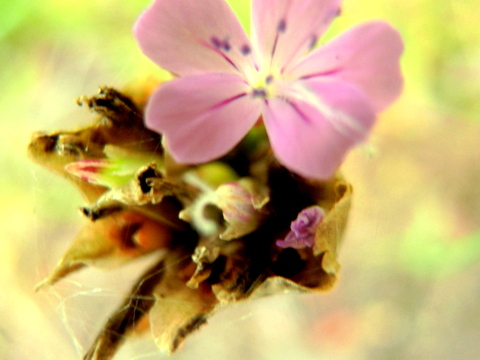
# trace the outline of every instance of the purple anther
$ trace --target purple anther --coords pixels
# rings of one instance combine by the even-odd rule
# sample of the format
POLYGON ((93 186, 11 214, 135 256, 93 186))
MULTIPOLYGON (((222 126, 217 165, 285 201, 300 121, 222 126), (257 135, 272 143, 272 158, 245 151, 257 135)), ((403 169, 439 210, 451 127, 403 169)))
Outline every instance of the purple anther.
POLYGON ((223 43, 220 39, 215 36, 212 36, 210 39, 211 44, 216 48, 219 49, 222 47, 223 43))
POLYGON ((247 56, 251 54, 251 49, 249 45, 245 44, 241 46, 240 51, 243 54, 241 55, 247 56))
POLYGON ((310 39, 309 50, 313 49, 315 46, 318 40, 318 38, 316 34, 312 34, 310 37, 310 39))
POLYGON ((284 33, 286 30, 286 25, 287 27, 285 19, 282 19, 278 22, 277 27, 277 31, 280 33, 284 33))
POLYGON ((222 49, 226 52, 227 52, 231 50, 231 46, 228 40, 229 39, 225 39, 222 43, 222 49))
POLYGON ((265 90, 266 89, 260 88, 256 88, 258 89, 254 89, 252 93, 253 97, 255 97, 266 98, 267 94, 265 90))

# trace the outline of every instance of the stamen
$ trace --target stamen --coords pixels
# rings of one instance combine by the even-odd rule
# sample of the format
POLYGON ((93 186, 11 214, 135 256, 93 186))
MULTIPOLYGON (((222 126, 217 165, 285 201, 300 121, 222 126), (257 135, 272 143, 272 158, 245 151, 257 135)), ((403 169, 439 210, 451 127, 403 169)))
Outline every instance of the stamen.
POLYGON ((228 40, 229 39, 225 39, 223 42, 222 47, 225 52, 227 52, 231 50, 231 46, 228 40))
POLYGON ((236 64, 234 63, 232 59, 225 54, 225 53, 229 51, 231 47, 229 42, 228 39, 222 40, 215 36, 211 36, 209 40, 209 42, 201 41, 202 45, 205 46, 214 51, 219 55, 225 59, 228 63, 238 71, 240 71, 236 64))
POLYGON ((231 50, 231 46, 229 42, 228 38, 221 40, 217 37, 215 36, 211 36, 210 41, 213 46, 218 50, 227 52, 231 50))
POLYGON ((318 40, 318 38, 316 34, 312 34, 310 38, 309 50, 312 50, 315 46, 318 40))
POLYGON ((281 19, 278 24, 277 27, 277 31, 280 33, 284 33, 286 30, 286 23, 285 19, 281 19))
POLYGON ((273 62, 273 60, 280 34, 285 32, 287 24, 285 19, 282 19, 278 22, 277 27, 277 31, 272 49, 271 54, 271 59, 273 62))
POLYGON ((333 10, 329 12, 324 20, 325 25, 326 24, 328 24, 335 18, 341 16, 342 12, 342 10, 339 6, 339 8, 333 10))
POLYGON ((211 44, 216 48, 219 49, 222 47, 223 42, 215 36, 212 36, 210 39, 211 44))
POLYGON ((265 89, 261 88, 256 88, 258 89, 253 89, 252 96, 256 98, 260 97, 261 98, 265 98, 267 97, 267 93, 266 93, 265 89))
POLYGON ((275 38, 271 53, 271 60, 273 61, 274 56, 276 49, 278 41, 279 35, 279 33, 277 33, 275 38))
POLYGON ((240 53, 241 51, 242 55, 247 56, 251 53, 251 47, 250 49, 249 45, 245 44, 240 48, 240 53))
POLYGON ((271 84, 274 79, 273 75, 268 75, 265 80, 265 82, 267 85, 271 84))

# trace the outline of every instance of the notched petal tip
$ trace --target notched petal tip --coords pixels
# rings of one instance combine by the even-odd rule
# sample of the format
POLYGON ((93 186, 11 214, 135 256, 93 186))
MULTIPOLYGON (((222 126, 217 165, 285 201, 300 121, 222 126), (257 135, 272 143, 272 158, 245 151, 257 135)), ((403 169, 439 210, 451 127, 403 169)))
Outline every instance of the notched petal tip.
POLYGON ((253 2, 252 9, 253 39, 259 51, 265 62, 286 71, 311 49, 313 43, 325 33, 332 21, 337 16, 340 6, 340 0, 295 0, 289 1, 261 0, 253 2))
POLYGON ((225 1, 221 0, 184 1, 156 0, 139 18, 133 29, 136 39, 145 55, 161 67, 180 76, 210 72, 243 73, 254 64, 251 56, 246 56, 243 50, 245 45, 250 46, 250 42, 238 19, 225 1))
POLYGON ((305 79, 340 79, 351 84, 366 95, 373 106, 376 113, 380 112, 390 105, 401 93, 403 86, 403 77, 401 72, 400 61, 404 47, 400 33, 389 24, 382 21, 373 21, 355 26, 317 49, 303 59, 292 68, 290 75, 296 78, 305 79))

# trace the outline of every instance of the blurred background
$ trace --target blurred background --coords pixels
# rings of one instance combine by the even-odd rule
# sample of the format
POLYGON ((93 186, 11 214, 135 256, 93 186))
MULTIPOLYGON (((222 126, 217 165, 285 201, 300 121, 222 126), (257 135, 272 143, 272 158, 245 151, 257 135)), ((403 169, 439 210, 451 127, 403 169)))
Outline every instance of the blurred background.
MULTIPOLYGON (((341 277, 334 291, 324 294, 277 296, 221 310, 170 359, 306 359, 351 360, 477 359, 480 352, 480 36, 478 0, 432 0, 402 1, 344 0, 343 12, 328 34, 328 38, 358 23, 379 18, 390 22, 402 33, 407 47, 402 62, 406 82, 404 94, 394 106, 382 114, 369 144, 350 153, 343 171, 355 187, 355 196, 349 226, 340 253, 341 277)), ((84 0, 78 3, 62 0, 0 0, 0 187, 0 225, 3 233, 0 243, 0 359, 80 359, 101 326, 151 258, 108 273, 88 269, 36 294, 32 288, 51 271, 84 220, 76 210, 84 201, 72 186, 26 159, 26 149, 31 133, 37 130, 52 131, 86 125, 94 118, 87 109, 76 107, 75 97, 95 94, 99 85, 122 86, 150 75, 161 76, 160 72, 138 49, 131 32, 135 19, 151 1, 84 0)), ((163 358, 150 340, 134 339, 124 346, 116 359, 143 360, 163 358)), ((246 19, 248 0, 231 0, 232 5, 246 19)))

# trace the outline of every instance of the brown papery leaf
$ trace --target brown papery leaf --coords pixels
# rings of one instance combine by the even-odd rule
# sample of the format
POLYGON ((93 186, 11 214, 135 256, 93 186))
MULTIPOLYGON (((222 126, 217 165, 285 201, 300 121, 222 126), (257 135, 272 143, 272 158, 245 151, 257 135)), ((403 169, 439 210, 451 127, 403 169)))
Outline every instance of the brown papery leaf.
POLYGON ((48 285, 52 285, 66 276, 86 266, 91 266, 99 268, 114 268, 156 250, 164 249, 169 246, 172 238, 172 233, 170 228, 141 214, 131 211, 121 211, 94 222, 87 222, 49 276, 37 285, 37 290, 48 285))
POLYGON ((143 127, 142 110, 144 99, 139 106, 130 97, 110 88, 103 88, 94 97, 82 97, 79 101, 101 116, 92 126, 79 130, 35 135, 29 147, 30 156, 43 166, 62 175, 77 185, 87 198, 88 204, 82 208, 87 222, 54 270, 38 287, 50 285, 84 266, 107 268, 115 267, 154 251, 158 252, 156 265, 140 276, 123 303, 112 315, 85 356, 85 360, 110 360, 126 338, 148 322, 154 339, 159 348, 168 353, 175 351, 188 335, 200 327, 220 307, 269 295, 327 291, 334 286, 340 266, 337 260, 337 253, 347 222, 353 188, 339 173, 325 181, 304 179, 281 166, 274 158, 268 146, 268 138, 260 132, 252 140, 241 142, 229 153, 212 163, 196 166, 177 164, 163 145, 160 136, 143 127), (159 161, 144 164, 121 185, 111 188, 94 185, 65 172, 64 165, 80 160, 106 158, 112 145, 128 158, 129 154, 146 154, 159 161), (300 248, 278 246, 276 241, 285 239, 298 215, 310 207, 320 207, 323 217, 311 234, 310 243, 300 248), (205 223, 213 225, 209 231, 203 231, 205 223))

